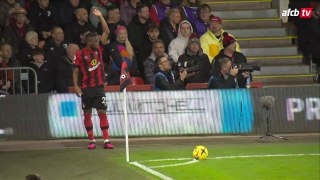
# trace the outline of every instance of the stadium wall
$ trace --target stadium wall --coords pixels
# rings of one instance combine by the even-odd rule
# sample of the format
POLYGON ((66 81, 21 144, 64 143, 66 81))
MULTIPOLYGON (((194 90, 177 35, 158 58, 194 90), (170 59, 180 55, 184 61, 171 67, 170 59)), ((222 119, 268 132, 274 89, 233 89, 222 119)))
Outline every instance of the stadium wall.
MULTIPOLYGON (((260 97, 270 95, 275 97, 276 102, 270 111, 270 121, 271 131, 275 133, 319 132, 320 122, 320 86, 299 87, 223 90, 205 90, 142 92, 127 92, 128 102, 129 136, 166 136, 212 134, 264 134, 266 125, 265 110, 258 105, 260 97)), ((40 95, 8 96, 0 99, 0 128, 12 127, 15 133, 6 136, 11 139, 39 139, 62 138, 79 138, 86 137, 83 121, 80 98, 72 94, 48 94, 40 95)), ((107 112, 110 125, 110 136, 115 137, 124 137, 123 94, 118 92, 107 92, 108 106, 107 112)), ((102 136, 99 126, 98 114, 93 110, 94 132, 97 136, 102 136)))

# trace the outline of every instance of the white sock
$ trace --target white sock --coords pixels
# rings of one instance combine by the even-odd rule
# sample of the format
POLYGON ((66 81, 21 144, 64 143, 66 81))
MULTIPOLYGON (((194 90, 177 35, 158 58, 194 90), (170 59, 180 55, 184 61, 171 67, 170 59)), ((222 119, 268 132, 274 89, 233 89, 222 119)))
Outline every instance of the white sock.
POLYGON ((110 142, 109 139, 105 139, 104 142, 105 143, 109 143, 110 142))

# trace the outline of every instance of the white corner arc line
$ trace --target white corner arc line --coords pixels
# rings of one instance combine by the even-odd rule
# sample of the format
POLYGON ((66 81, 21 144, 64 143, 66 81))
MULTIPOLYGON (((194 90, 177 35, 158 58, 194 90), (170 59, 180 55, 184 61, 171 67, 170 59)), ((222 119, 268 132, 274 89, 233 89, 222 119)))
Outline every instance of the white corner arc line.
POLYGON ((173 180, 173 179, 160 173, 159 172, 149 168, 137 162, 133 162, 129 163, 132 164, 152 174, 164 180, 173 180))
POLYGON ((168 165, 153 166, 149 167, 150 168, 155 169, 156 168, 171 167, 184 165, 191 164, 199 162, 199 161, 194 159, 194 160, 182 163, 180 163, 168 165))

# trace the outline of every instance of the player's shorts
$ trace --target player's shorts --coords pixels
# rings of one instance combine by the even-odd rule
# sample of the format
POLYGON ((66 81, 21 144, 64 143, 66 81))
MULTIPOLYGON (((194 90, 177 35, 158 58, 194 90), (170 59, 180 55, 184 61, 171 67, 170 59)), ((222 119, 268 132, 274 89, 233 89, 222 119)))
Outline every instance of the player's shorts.
POLYGON ((82 109, 85 110, 92 110, 90 109, 95 108, 98 110, 106 110, 107 108, 107 104, 105 95, 104 88, 103 86, 100 86, 96 87, 91 87, 83 89, 82 90, 81 101, 82 99, 82 109))

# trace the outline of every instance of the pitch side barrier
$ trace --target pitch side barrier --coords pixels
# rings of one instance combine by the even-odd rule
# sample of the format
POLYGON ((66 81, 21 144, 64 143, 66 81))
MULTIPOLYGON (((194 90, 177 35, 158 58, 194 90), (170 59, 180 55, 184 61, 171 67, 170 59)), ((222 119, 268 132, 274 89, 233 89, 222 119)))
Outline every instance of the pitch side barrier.
POLYGON ((33 86, 29 83, 32 81, 34 82, 38 82, 38 80, 37 75, 35 70, 29 67, 9 67, 7 68, 0 68, 0 86, 6 85, 6 81, 10 81, 11 86, 7 89, 1 89, 0 94, 4 95, 15 94, 13 95, 20 94, 30 94, 30 88, 34 89, 34 92, 31 92, 37 94, 38 92, 38 88, 37 83, 34 83, 34 87, 30 87, 33 86), (30 74, 33 74, 33 78, 31 80, 30 74))
MULTIPOLYGON (((264 135, 266 125, 265 112, 258 102, 261 96, 275 96, 275 105, 270 110, 270 128, 273 133, 304 133, 319 132, 320 122, 320 86, 297 86, 295 87, 281 87, 249 89, 210 90, 206 89, 200 90, 168 91, 147 91, 127 92, 127 104, 129 128, 129 136, 169 136, 210 134, 214 135, 221 134, 241 134, 264 135)), ((5 136, 8 138, 17 139, 23 138, 32 139, 65 138, 82 138, 87 136, 83 124, 83 116, 80 98, 73 94, 46 94, 40 95, 8 96, 0 99, 0 129, 13 128, 13 134, 5 136)), ((124 137, 123 93, 118 92, 106 92, 108 107, 107 112, 110 125, 110 137, 124 137)), ((93 110, 94 132, 97 136, 102 136, 99 125, 99 120, 97 113, 93 110)))

